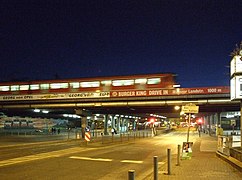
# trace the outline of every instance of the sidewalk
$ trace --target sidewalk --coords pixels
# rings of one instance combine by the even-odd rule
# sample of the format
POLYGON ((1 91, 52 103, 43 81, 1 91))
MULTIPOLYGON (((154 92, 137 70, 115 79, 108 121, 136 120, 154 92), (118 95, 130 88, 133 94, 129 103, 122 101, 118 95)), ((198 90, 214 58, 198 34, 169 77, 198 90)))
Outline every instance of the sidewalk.
MULTIPOLYGON (((172 157, 171 166, 171 175, 167 175, 167 164, 163 165, 159 165, 158 176, 160 180, 172 180, 170 179, 179 180, 204 180, 202 179, 211 180, 217 179, 222 180, 237 180, 242 179, 242 172, 238 169, 234 168, 230 163, 234 161, 229 157, 221 157, 217 152, 217 137, 213 137, 206 134, 202 134, 201 138, 196 142, 195 142, 193 147, 192 158, 189 160, 180 160, 180 166, 176 166, 177 160, 175 156, 172 157), (229 161, 225 161, 221 158, 225 158, 229 161)), ((153 180, 153 174, 147 179, 153 180)))

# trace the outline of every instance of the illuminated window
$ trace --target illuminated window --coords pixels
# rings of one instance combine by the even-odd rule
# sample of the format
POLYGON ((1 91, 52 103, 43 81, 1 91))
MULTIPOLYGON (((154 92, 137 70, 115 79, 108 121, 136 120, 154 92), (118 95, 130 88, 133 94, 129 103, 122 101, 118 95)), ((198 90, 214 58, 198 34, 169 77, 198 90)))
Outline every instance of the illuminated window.
POLYGON ((10 87, 8 86, 0 86, 0 91, 9 91, 10 89, 10 87))
POLYGON ((10 86, 11 90, 12 91, 19 91, 19 85, 14 85, 10 86))
POLYGON ((145 78, 141 79, 135 79, 135 84, 146 84, 147 80, 148 79, 145 78))
POLYGON ((81 81, 80 86, 85 88, 86 87, 99 87, 100 86, 100 82, 98 81, 95 81, 91 82, 82 82, 81 81))
POLYGON ((42 90, 49 89, 49 84, 40 84, 40 89, 42 90))
POLYGON ((57 89, 68 88, 68 83, 51 83, 50 85, 50 89, 57 89))
POLYGON ((161 80, 160 78, 150 78, 149 80, 148 78, 147 84, 158 84, 162 81, 161 80))
POLYGON ((113 80, 112 83, 113 86, 124 86, 133 85, 134 84, 134 80, 113 80))
POLYGON ((20 90, 29 90, 29 85, 20 85, 20 90))
POLYGON ((39 90, 39 84, 33 84, 31 85, 30 86, 30 90, 39 90))
POLYGON ((70 85, 71 88, 79 88, 80 87, 80 83, 78 82, 71 82, 70 85))
POLYGON ((101 84, 106 86, 110 86, 112 82, 110 81, 112 80, 103 80, 105 81, 101 81, 101 84))

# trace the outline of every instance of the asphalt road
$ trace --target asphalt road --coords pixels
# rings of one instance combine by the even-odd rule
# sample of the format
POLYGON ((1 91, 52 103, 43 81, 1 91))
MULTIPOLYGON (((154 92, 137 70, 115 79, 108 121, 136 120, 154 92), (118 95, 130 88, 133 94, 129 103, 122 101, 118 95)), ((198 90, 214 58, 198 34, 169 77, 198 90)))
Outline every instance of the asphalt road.
MULTIPOLYGON (((159 166, 163 166, 165 172, 167 169, 166 165, 167 157, 167 148, 171 149, 172 156, 175 156, 177 152, 177 145, 185 141, 186 141, 187 135, 185 131, 178 131, 153 137, 130 139, 130 141, 120 142, 122 141, 115 141, 115 143, 107 143, 103 144, 100 142, 90 143, 86 146, 79 141, 68 141, 64 140, 60 141, 31 143, 27 143, 14 145, 0 145, 0 171, 1 179, 7 180, 10 179, 47 179, 65 179, 106 180, 114 180, 112 179, 123 180, 128 179, 128 170, 135 170, 135 179, 147 179, 145 178, 153 172, 153 157, 158 155, 159 166)), ((195 142, 198 137, 197 133, 190 132, 190 141, 195 142)))

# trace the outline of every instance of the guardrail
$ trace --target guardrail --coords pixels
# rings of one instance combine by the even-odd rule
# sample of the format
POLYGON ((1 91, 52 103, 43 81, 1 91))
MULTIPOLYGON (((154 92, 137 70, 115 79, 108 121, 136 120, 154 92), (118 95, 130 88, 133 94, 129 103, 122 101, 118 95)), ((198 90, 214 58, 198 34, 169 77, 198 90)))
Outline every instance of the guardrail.
POLYGON ((241 143, 241 136, 239 135, 234 135, 230 136, 218 136, 218 148, 217 150, 221 153, 225 155, 230 156, 231 154, 231 152, 230 152, 232 148, 236 147, 240 147, 241 143))

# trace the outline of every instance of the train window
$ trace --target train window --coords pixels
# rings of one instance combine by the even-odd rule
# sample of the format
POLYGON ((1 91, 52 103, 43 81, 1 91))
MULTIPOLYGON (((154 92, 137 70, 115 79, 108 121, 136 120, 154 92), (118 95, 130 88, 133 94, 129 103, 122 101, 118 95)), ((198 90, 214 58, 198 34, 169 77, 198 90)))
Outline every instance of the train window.
POLYGON ((134 80, 114 80, 112 83, 113 86, 124 86, 133 85, 134 84, 134 80))
POLYGON ((14 85, 10 86, 11 90, 12 91, 19 91, 19 85, 14 85))
POLYGON ((110 86, 112 82, 111 80, 103 80, 105 81, 101 81, 101 84, 106 86, 110 86))
POLYGON ((38 90, 39 88, 39 84, 31 84, 30 86, 30 90, 38 90))
POLYGON ((50 86, 51 89, 57 89, 68 88, 68 83, 51 83, 50 86))
POLYGON ((147 80, 148 79, 145 78, 141 79, 135 79, 135 84, 146 84, 147 80))
POLYGON ((148 78, 147 84, 158 84, 162 81, 161 80, 160 78, 150 78, 149 80, 148 78))
POLYGON ((20 85, 20 90, 29 90, 29 85, 20 85))
POLYGON ((99 87, 100 86, 100 82, 98 81, 95 81, 91 82, 82 82, 81 81, 80 86, 85 88, 86 87, 99 87))
POLYGON ((8 86, 0 86, 0 91, 9 91, 10 89, 10 87, 8 86))
POLYGON ((45 90, 45 89, 49 89, 49 84, 40 84, 40 89, 45 90))
POLYGON ((79 88, 80 87, 80 83, 78 82, 71 82, 70 85, 71 88, 79 88))

